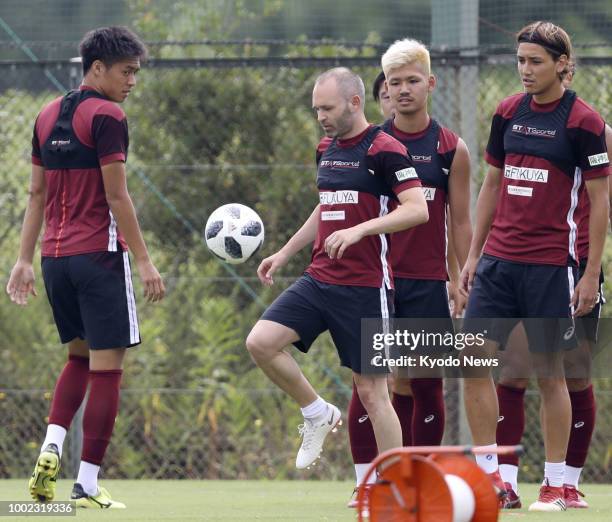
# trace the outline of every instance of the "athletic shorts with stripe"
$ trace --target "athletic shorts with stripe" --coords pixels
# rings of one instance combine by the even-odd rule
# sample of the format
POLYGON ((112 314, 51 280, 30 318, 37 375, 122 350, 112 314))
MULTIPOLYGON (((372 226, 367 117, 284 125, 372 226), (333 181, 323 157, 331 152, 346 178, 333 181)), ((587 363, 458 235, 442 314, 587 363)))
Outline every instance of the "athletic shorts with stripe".
MULTIPOLYGON (((576 332, 579 340, 585 339, 596 344, 598 337, 599 320, 601 313, 602 306, 606 303, 604 295, 604 280, 603 267, 600 272, 599 281, 599 289, 595 306, 587 315, 576 318, 576 332)), ((584 274, 586 268, 587 260, 583 259, 580 263, 577 284, 584 274)))
POLYGON ((135 346, 141 342, 140 336, 128 252, 97 252, 61 257, 42 257, 42 272, 46 290, 62 344, 77 338, 85 339, 93 350, 97 350, 135 346))
POLYGON ((577 275, 577 269, 573 267, 521 263, 504 260, 484 254, 479 261, 465 314, 464 330, 471 332, 484 332, 485 337, 498 342, 503 349, 509 334, 519 320, 523 319, 531 352, 551 352, 576 348, 575 327, 570 306, 571 298, 577 275))
MULTIPOLYGON (((294 330, 300 338, 294 344, 300 351, 307 353, 315 339, 328 329, 337 349, 341 365, 349 368, 358 373, 362 373, 362 344, 361 340, 362 318, 390 319, 393 311, 393 292, 384 288, 338 285, 320 282, 308 274, 304 274, 278 297, 265 311, 260 319, 276 322, 294 330)), ((379 373, 388 373, 387 368, 379 369, 379 373)), ((376 373, 376 369, 368 369, 368 373, 376 373)))

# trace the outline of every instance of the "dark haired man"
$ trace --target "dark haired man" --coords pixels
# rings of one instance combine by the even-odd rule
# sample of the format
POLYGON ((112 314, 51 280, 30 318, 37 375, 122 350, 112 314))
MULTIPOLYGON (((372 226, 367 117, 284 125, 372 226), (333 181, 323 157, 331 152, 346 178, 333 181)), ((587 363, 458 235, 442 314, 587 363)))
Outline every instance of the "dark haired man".
POLYGON ((51 406, 46 437, 29 483, 30 494, 37 501, 53 500, 65 435, 89 388, 89 395, 83 418, 83 448, 78 476, 71 497, 79 507, 106 508, 125 508, 124 504, 113 500, 105 489, 98 486, 97 479, 101 463, 109 443, 118 409, 122 365, 126 349, 141 343, 127 248, 132 251, 143 284, 145 297, 150 301, 162 300, 165 291, 163 281, 150 259, 127 188, 125 167, 128 145, 128 132, 125 114, 116 104, 124 101, 135 86, 141 58, 146 57, 146 48, 136 35, 124 27, 105 27, 87 33, 80 45, 84 76, 81 88, 56 99, 43 108, 36 119, 32 142, 32 169, 29 200, 23 224, 19 257, 12 270, 6 290, 12 301, 26 306, 29 293, 36 296, 32 263, 36 243, 44 218, 45 228, 42 244, 42 269, 45 286, 61 341, 68 345, 68 360, 57 381, 51 406))

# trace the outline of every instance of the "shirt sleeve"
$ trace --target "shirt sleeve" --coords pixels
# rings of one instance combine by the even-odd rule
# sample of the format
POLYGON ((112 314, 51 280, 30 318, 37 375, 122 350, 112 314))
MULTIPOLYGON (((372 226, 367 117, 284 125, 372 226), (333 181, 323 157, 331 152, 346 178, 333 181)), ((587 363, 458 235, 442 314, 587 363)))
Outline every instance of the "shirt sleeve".
POLYGON ((127 122, 125 118, 119 120, 110 115, 98 115, 93 118, 92 127, 92 135, 95 145, 99 161, 101 166, 117 161, 126 162, 129 143, 129 136, 127 122))
POLYGON ((498 168, 502 168, 505 160, 504 134, 507 121, 500 113, 499 115, 499 108, 492 120, 488 143, 486 148, 485 159, 488 164, 498 168))
POLYGON ((383 177, 386 182, 396 195, 405 190, 416 187, 420 187, 421 183, 416 170, 405 147, 395 139, 391 138, 375 148, 371 156, 373 168, 375 175, 383 177))
POLYGON ((32 150, 31 154, 32 160, 31 158, 32 163, 39 166, 43 166, 42 160, 42 156, 40 148, 40 145, 36 129, 38 118, 34 125, 32 139, 32 150))
POLYGON ((589 113, 579 127, 573 130, 575 137, 575 146, 579 167, 585 180, 608 176, 610 169, 610 165, 605 136, 605 125, 603 119, 596 113, 589 113))

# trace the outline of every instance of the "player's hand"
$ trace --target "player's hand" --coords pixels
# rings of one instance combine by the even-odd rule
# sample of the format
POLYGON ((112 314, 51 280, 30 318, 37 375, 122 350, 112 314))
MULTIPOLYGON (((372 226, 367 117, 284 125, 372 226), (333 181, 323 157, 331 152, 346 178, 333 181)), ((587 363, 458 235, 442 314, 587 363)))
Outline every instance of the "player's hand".
POLYGON ((465 308, 467 301, 467 296, 460 290, 458 282, 448 282, 447 285, 451 315, 452 318, 457 318, 461 317, 465 308))
POLYGON ((463 296, 467 299, 472 288, 479 257, 468 257, 468 258, 461 272, 459 282, 459 289, 463 296))
POLYGON ((165 287, 162 279, 157 269, 149 259, 137 261, 137 265, 144 290, 144 296, 148 302, 157 302, 164 298, 165 292, 165 287))
POLYGON ((32 264, 24 261, 17 261, 12 270, 6 287, 6 291, 10 298, 15 304, 23 306, 27 305, 28 295, 37 296, 37 293, 34 286, 35 278, 32 264))
POLYGON ((346 249, 359 241, 364 237, 363 233, 358 226, 356 226, 349 228, 335 231, 326 238, 324 246, 326 252, 331 259, 338 258, 336 259, 341 259, 346 249))
POLYGON ((273 275, 277 269, 285 265, 290 258, 280 251, 262 260, 257 270, 257 274, 262 284, 269 286, 273 285, 273 275))
POLYGON ((572 305, 574 308, 574 316, 584 316, 591 312, 597 303, 599 287, 599 276, 592 276, 585 274, 579 281, 575 288, 572 298, 572 305))

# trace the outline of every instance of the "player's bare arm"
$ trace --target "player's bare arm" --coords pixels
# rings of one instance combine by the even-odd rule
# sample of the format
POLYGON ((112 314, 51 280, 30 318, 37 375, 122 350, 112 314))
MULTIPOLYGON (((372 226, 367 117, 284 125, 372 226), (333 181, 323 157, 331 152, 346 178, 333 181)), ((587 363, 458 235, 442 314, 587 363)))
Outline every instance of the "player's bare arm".
POLYGON ((273 284, 273 275, 276 270, 286 264, 291 257, 315 240, 318 226, 320 210, 320 206, 317 205, 309 217, 302 226, 280 250, 274 254, 262 260, 257 270, 258 277, 263 284, 269 286, 273 284))
POLYGON ((403 191, 398 194, 400 205, 389 214, 369 220, 347 229, 339 230, 329 235, 325 242, 325 249, 330 258, 341 258, 346 248, 356 243, 365 236, 381 234, 388 234, 408 229, 427 222, 429 218, 427 204, 424 196, 421 187, 414 187, 403 191))
MULTIPOLYGON (((605 128, 605 134, 606 146, 608 153, 609 157, 612 153, 612 127, 606 123, 605 128)), ((612 191, 609 190, 609 209, 610 207, 609 216, 609 221, 612 225, 612 191)))
POLYGON ((608 223, 609 207, 609 180, 607 176, 585 181, 586 189, 588 193, 590 206, 589 221, 589 252, 587 264, 584 274, 577 285, 573 295, 572 303, 576 307, 574 315, 579 316, 589 313, 596 303, 596 298, 599 286, 599 278, 602 257, 608 223))
POLYGON ((119 228, 134 256, 144 288, 145 298, 151 302, 159 301, 164 297, 165 289, 161 276, 150 259, 137 219, 135 210, 127 188, 125 166, 123 162, 114 162, 102 167, 102 173, 107 202, 115 218, 119 228))
POLYGON ((464 141, 459 137, 453 161, 451 165, 449 180, 449 206, 451 217, 451 236, 456 257, 461 268, 465 265, 469 252, 472 236, 472 229, 470 217, 470 157, 468 149, 464 141))
POLYGON ((27 305, 28 295, 37 295, 34 285, 35 279, 32 264, 36 244, 43 224, 46 186, 43 167, 36 165, 32 165, 28 204, 26 210, 22 227, 19 257, 12 270, 7 284, 6 291, 12 301, 19 305, 27 305))
POLYGON ((477 264, 490 229, 494 216, 501 184, 501 169, 490 165, 478 197, 476 209, 476 218, 472 240, 467 260, 461 274, 461 287, 464 292, 468 292, 471 288, 477 264))

